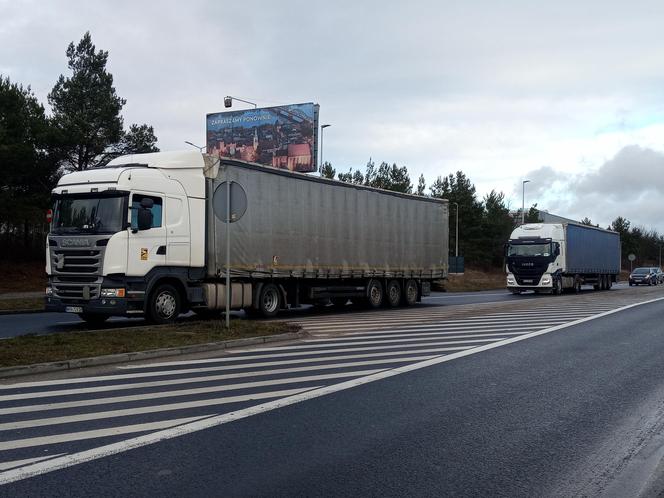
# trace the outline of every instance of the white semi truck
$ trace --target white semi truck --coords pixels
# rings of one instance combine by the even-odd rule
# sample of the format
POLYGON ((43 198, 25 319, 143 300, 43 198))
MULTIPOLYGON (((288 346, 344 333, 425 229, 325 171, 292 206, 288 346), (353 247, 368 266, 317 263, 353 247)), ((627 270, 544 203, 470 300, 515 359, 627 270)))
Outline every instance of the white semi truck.
POLYGON ((275 315, 280 309, 305 303, 332 303, 338 306, 361 302, 371 307, 412 305, 430 292, 430 281, 447 277, 448 232, 448 202, 376 189, 188 151, 131 155, 115 159, 106 166, 62 176, 53 192, 53 215, 46 250, 46 310, 76 313, 89 322, 100 322, 113 315, 145 317, 156 323, 168 323, 187 310, 204 313, 225 308, 227 274, 230 278, 231 307, 267 317, 275 315), (226 222, 227 186, 232 199, 230 227, 226 222), (230 256, 230 265, 226 265, 226 247, 230 256))
POLYGON ((620 271, 621 248, 619 233, 581 224, 569 223, 536 223, 522 225, 513 231, 506 246, 507 289, 517 294, 527 290, 557 294, 566 289, 579 291, 584 284, 591 284, 597 290, 608 290, 617 279, 620 271))

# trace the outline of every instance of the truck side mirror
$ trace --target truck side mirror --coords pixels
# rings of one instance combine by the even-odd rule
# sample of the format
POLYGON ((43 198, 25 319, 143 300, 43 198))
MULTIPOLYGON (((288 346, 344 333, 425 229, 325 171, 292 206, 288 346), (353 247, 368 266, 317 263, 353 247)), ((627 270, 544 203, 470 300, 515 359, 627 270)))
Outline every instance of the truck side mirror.
POLYGON ((137 225, 139 231, 143 230, 147 230, 152 228, 153 220, 153 214, 151 210, 154 204, 153 200, 149 198, 143 198, 141 201, 140 206, 137 212, 137 225))
POLYGON ((559 243, 555 243, 554 252, 554 256, 559 256, 560 254, 560 245, 559 243))

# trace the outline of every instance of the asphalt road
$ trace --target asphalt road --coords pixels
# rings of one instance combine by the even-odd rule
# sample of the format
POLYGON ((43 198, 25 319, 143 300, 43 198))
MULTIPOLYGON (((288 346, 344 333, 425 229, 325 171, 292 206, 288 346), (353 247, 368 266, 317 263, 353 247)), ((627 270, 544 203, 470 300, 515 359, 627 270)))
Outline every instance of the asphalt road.
MULTIPOLYGON (((49 334, 63 332, 71 330, 87 330, 89 326, 75 314, 59 313, 30 313, 26 314, 18 314, 0 315, 0 339, 29 334, 49 334)), ((433 292, 431 296, 424 299, 420 306, 445 306, 469 304, 476 304, 531 299, 546 299, 548 296, 539 296, 531 293, 515 296, 505 290, 491 290, 493 291, 452 293, 433 292)), ((309 306, 303 306, 302 309, 286 311, 280 314, 280 318, 290 319, 296 317, 336 312, 331 307, 326 311, 317 310, 309 306)), ((114 317, 102 326, 108 328, 142 325, 146 322, 140 318, 131 318, 114 317)), ((193 316, 193 312, 181 318, 186 319, 193 316)), ((615 288, 621 288, 625 285, 620 283, 615 288)))
MULTIPOLYGON (((41 334, 48 334, 74 330, 85 330, 89 327, 76 314, 60 313, 29 313, 27 314, 20 314, 0 315, 0 338, 5 338, 32 333, 41 334)), ((425 298, 425 304, 432 305, 450 305, 502 301, 516 298, 511 294, 505 291, 485 291, 487 292, 464 293, 432 293, 431 298, 425 298)), ((118 327, 141 325, 146 322, 140 318, 131 319, 119 317, 113 317, 103 327, 113 328, 118 327)), ((319 314, 321 310, 316 310, 308 306, 300 310, 285 311, 279 317, 288 318, 304 315, 319 314)), ((190 314, 181 318, 185 319, 194 314, 190 314)), ((527 298, 526 295, 517 297, 527 298)))
POLYGON ((658 289, 641 292, 592 293, 519 303, 490 303, 473 307, 423 307, 406 311, 306 317, 301 322, 312 335, 311 340, 280 346, 236 351, 222 357, 130 365, 87 379, 68 374, 67 378, 0 387, 0 454, 6 467, 30 468, 30 461, 62 462, 65 468, 0 486, 2 496, 636 496, 644 487, 654 496, 660 491, 664 450, 664 370, 663 300, 624 308, 663 295, 658 289), (162 423, 163 440, 140 447, 157 433, 155 424, 162 423), (219 397, 219 392, 239 396, 232 403, 219 397), (309 370, 274 372, 287 366, 309 370), (157 403, 189 403, 165 408, 157 403), (276 409, 261 411, 271 402, 276 409))

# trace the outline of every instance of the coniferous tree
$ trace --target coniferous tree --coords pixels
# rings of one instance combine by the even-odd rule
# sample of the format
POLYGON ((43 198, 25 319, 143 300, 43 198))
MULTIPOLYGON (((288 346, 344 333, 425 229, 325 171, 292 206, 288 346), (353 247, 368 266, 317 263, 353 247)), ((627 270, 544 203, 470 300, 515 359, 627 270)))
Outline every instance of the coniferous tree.
POLYGON ((416 194, 420 196, 425 196, 426 184, 425 179, 423 174, 421 174, 418 180, 418 184, 416 194))
POLYGON ((96 159, 111 145, 119 142, 122 137, 123 121, 120 113, 126 101, 118 96, 113 85, 113 76, 105 70, 109 52, 95 49, 90 33, 86 32, 78 44, 70 43, 67 49, 68 66, 72 73, 70 77, 60 76, 48 98, 53 110, 53 119, 59 133, 60 150, 66 162, 65 167, 72 170, 83 170, 95 164, 96 159))
POLYGON ((57 180, 57 157, 50 152, 50 145, 53 139, 52 129, 42 106, 37 100, 29 87, 25 88, 0 75, 0 228, 0 233, 2 257, 28 256, 31 249, 35 225, 42 227, 44 220, 44 211, 50 203, 50 192, 57 180), (16 248, 16 244, 22 245, 23 249, 16 248))
POLYGON ((320 173, 321 177, 325 178, 334 179, 335 175, 336 175, 336 171, 329 162, 325 162, 321 167, 320 173))
POLYGON ((114 157, 122 154, 158 151, 153 128, 147 125, 132 125, 128 131, 123 131, 123 119, 120 113, 126 101, 117 95, 113 82, 113 77, 106 69, 108 51, 97 50, 88 31, 76 46, 72 41, 68 47, 66 53, 71 76, 67 77, 61 75, 48 97, 53 113, 52 121, 57 132, 57 150, 63 161, 62 166, 68 170, 82 170, 107 162, 114 157))

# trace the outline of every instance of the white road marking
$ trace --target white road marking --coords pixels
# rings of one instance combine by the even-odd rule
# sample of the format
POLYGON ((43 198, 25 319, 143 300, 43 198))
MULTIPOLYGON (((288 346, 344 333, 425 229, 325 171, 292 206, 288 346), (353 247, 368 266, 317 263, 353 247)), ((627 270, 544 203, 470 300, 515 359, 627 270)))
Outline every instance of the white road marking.
MULTIPOLYGON (((139 432, 154 431, 194 422, 210 417, 212 415, 205 415, 203 416, 191 417, 117 427, 71 433, 37 437, 11 441, 5 441, 0 446, 0 451, 4 451, 30 447, 57 444, 75 441, 128 434, 139 432)), ((0 485, 5 484, 6 475, 14 472, 20 472, 20 468, 0 473, 0 485)), ((69 455, 49 461, 54 462, 60 461, 63 458, 67 458, 74 455, 69 455)), ((32 467, 31 465, 21 467, 24 469, 32 467)), ((33 465, 43 464, 48 462, 40 462, 33 465)))
POLYGON ((12 461, 0 462, 0 472, 6 470, 38 462, 50 459, 64 455, 65 453, 56 454, 27 459, 17 460, 12 461))
POLYGON ((320 385, 303 388, 265 392, 238 396, 233 396, 176 403, 112 410, 38 419, 24 420, 0 424, 0 431, 5 431, 86 421, 163 412, 243 402, 290 396, 321 387, 320 385))
MULTIPOLYGON (((134 379, 211 372, 296 364, 313 363, 379 357, 397 356, 405 353, 399 351, 389 352, 328 356, 323 358, 317 357, 285 360, 226 365, 211 367, 140 372, 68 379, 68 378, 55 380, 24 383, 2 386, 2 390, 18 389, 62 385, 80 384, 105 381, 134 379)), ((219 363, 225 361, 227 357, 217 357, 201 360, 192 360, 168 363, 144 364, 130 367, 135 369, 155 367, 160 368, 167 366, 177 366, 195 364, 219 363)), ((421 353, 465 350, 473 346, 467 347, 438 348, 413 351, 409 351, 410 354, 421 353)), ((31 397, 31 393, 24 393, 27 400, 31 397)), ((118 370, 125 366, 116 366, 118 370)))
POLYGON ((241 410, 194 421, 120 442, 49 460, 6 471, 0 475, 0 485, 20 480, 125 451, 210 428, 261 413, 358 386, 404 373, 413 371, 504 346, 556 331, 570 328, 576 325, 614 314, 638 306, 664 300, 664 297, 628 305, 593 316, 580 319, 574 321, 466 350, 399 367, 291 396, 268 402, 241 410))
MULTIPOLYGON (((212 393, 233 390, 257 388, 285 384, 312 382, 367 375, 380 371, 382 369, 365 370, 299 377, 293 377, 271 380, 228 384, 208 387, 183 389, 171 391, 163 391, 133 395, 117 396, 55 403, 51 405, 59 409, 106 404, 119 403, 183 396, 212 393)), ((54 396, 77 395, 76 389, 58 391, 54 396)), ((34 395, 32 398, 51 397, 50 392, 34 395)))
MULTIPOLYGON (((299 350, 311 350, 311 351, 288 353, 281 356, 304 354, 322 354, 328 352, 350 351, 369 350, 388 349, 397 347, 401 347, 401 344, 385 346, 369 346, 361 348, 345 348, 348 346, 367 345, 392 341, 367 341, 358 343, 339 343, 324 345, 311 345, 307 344, 285 347, 275 347, 257 348, 249 351, 254 352, 273 352, 299 350), (334 345, 334 349, 321 350, 315 351, 315 348, 320 348, 321 346, 330 348, 334 345)), ((492 339, 471 339, 454 341, 448 340, 431 343, 422 344, 423 346, 448 344, 450 345, 455 344, 478 343, 498 340, 497 337, 492 339)), ((404 347, 416 347, 413 345, 409 344, 404 347)), ((491 334, 495 336, 500 334, 491 334)))
POLYGON ((441 329, 433 327, 425 327, 417 329, 406 330, 398 329, 387 331, 364 331, 338 335, 335 337, 329 337, 325 335, 321 338, 318 333, 314 337, 316 338, 301 340, 305 343, 332 343, 342 339, 348 341, 358 341, 366 339, 393 338, 397 337, 438 336, 452 337, 456 334, 460 337, 473 337, 477 334, 490 335, 499 335, 505 331, 531 330, 563 323, 566 321, 560 320, 553 321, 532 325, 511 325, 496 327, 474 327, 468 330, 464 329, 441 329))
MULTIPOLYGON (((84 388, 78 388, 67 392, 68 395, 76 395, 124 390, 160 387, 193 383, 203 383, 247 377, 253 377, 294 373, 309 371, 337 369, 384 364, 401 363, 425 359, 434 356, 411 356, 407 357, 390 358, 379 360, 360 361, 344 363, 336 363, 303 367, 245 372, 234 374, 192 377, 160 381, 107 385, 84 388)), ((0 408, 0 415, 4 415, 62 408, 58 403, 47 403, 38 405, 27 405, 4 408, 0 408)), ((26 393, 22 399, 31 399, 36 398, 26 393)))

